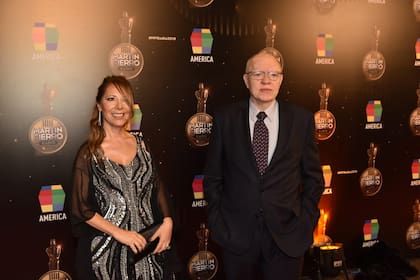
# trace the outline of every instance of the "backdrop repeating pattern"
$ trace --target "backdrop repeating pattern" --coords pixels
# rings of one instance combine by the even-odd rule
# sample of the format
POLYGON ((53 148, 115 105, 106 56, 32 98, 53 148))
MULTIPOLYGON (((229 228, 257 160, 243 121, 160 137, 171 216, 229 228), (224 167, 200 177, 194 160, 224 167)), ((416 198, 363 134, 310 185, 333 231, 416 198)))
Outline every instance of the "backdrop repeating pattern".
MULTIPOLYGON (((323 166, 329 166, 330 192, 322 197, 320 205, 328 214, 327 233, 335 242, 343 242, 350 266, 364 240, 363 226, 366 220, 375 220, 381 226, 377 236, 410 257, 419 254, 406 245, 406 230, 413 222, 412 206, 420 196, 417 164, 420 158, 420 139, 410 128, 410 115, 418 106, 417 92, 420 81, 420 25, 412 0, 357 0, 327 1, 328 7, 312 0, 292 1, 251 1, 239 0, 202 2, 204 7, 194 7, 189 0, 54 1, 46 0, 0 2, 0 105, 0 126, 2 133, 0 140, 0 166, 2 183, 0 205, 3 215, 3 250, 8 253, 3 272, 4 278, 12 278, 18 270, 21 279, 36 279, 48 270, 48 257, 44 252, 52 237, 62 246, 60 269, 73 275, 74 242, 69 221, 69 202, 72 186, 72 165, 77 149, 85 139, 96 90, 103 77, 112 73, 109 64, 110 53, 121 41, 120 19, 125 10, 132 19, 131 43, 142 55, 142 72, 131 79, 142 114, 141 130, 154 155, 161 176, 171 193, 178 225, 175 235, 180 257, 185 263, 198 250, 191 243, 200 224, 206 220, 204 203, 191 207, 194 196, 191 183, 196 175, 201 174, 205 158, 206 147, 192 147, 185 134, 185 123, 196 111, 197 102, 194 93, 199 83, 204 83, 209 90, 206 110, 211 115, 215 108, 249 96, 241 78, 247 57, 265 46, 265 26, 269 17, 276 26, 275 45, 284 57, 284 80, 279 98, 298 104, 316 112, 320 109, 318 90, 323 82, 331 89, 328 110, 334 113, 336 128, 331 137, 318 143, 323 166), (380 156, 375 164, 383 176, 382 187, 376 195, 367 197, 360 191, 359 176, 368 166, 365 151, 374 142, 380 156), (190 38, 194 28, 211 33, 212 43, 206 54, 193 54, 190 38), (373 30, 380 30, 379 51, 384 58, 370 57, 366 64, 362 59, 372 50, 373 30), (385 59, 387 67, 378 80, 366 79, 363 67, 378 67, 385 59), (42 146, 65 144, 54 152, 48 153, 33 148, 33 141, 42 146), (46 119, 33 132, 30 126, 38 119, 46 119), (60 120, 59 127, 50 121, 60 120)), ((210 242, 209 249, 217 254, 217 247, 210 242)), ((216 277, 223 280, 219 272, 216 277)))

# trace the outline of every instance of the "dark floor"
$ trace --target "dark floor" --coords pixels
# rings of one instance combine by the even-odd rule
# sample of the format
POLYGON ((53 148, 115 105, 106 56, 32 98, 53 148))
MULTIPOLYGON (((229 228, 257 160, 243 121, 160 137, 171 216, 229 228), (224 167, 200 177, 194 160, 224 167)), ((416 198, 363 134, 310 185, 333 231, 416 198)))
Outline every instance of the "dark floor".
MULTIPOLYGON (((344 270, 340 271, 338 275, 334 277, 326 277, 319 274, 305 276, 300 280, 351 280, 355 279, 357 274, 358 270, 349 268, 347 270, 347 279, 344 270)), ((419 271, 417 275, 409 277, 410 276, 405 276, 405 278, 391 277, 386 277, 386 279, 397 279, 416 280, 420 280, 420 257, 415 259, 412 259, 408 260, 409 264, 413 267, 419 271)), ((366 280, 362 278, 360 278, 360 274, 358 279, 362 280, 366 280)), ((381 278, 373 278, 375 279, 382 280, 381 278)), ((368 279, 372 279, 370 278, 365 278, 368 279)))

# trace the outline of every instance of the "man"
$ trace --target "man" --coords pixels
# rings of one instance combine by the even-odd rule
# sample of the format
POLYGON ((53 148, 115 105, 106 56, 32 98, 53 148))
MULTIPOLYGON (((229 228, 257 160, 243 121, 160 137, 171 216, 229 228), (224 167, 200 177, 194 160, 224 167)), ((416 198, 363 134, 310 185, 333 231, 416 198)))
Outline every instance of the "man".
POLYGON ((204 186, 205 196, 208 203, 208 222, 213 240, 221 246, 226 280, 254 280, 258 279, 271 280, 292 280, 299 279, 302 267, 304 253, 312 245, 313 231, 319 217, 318 203, 324 188, 323 176, 317 146, 314 140, 314 123, 313 114, 299 107, 277 100, 283 77, 280 52, 273 48, 265 48, 249 59, 243 79, 250 93, 249 100, 231 105, 214 114, 212 133, 204 173, 204 186), (268 139, 261 141, 260 131, 268 131, 268 139), (256 116, 260 111, 262 116, 260 121, 256 116))

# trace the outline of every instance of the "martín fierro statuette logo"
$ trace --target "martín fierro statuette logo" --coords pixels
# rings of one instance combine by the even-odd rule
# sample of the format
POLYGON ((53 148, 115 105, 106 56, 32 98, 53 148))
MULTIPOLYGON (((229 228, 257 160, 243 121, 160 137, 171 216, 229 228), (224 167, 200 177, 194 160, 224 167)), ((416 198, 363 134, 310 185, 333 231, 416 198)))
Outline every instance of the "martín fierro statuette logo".
POLYGON ((327 140, 332 136, 335 131, 336 127, 336 120, 333 114, 327 109, 328 105, 328 100, 330 93, 330 89, 326 87, 326 82, 323 82, 321 88, 318 92, 320 99, 320 110, 314 114, 315 124, 315 137, 319 140, 327 140))
POLYGON ((29 140, 34 149, 41 154, 52 154, 57 152, 62 149, 66 142, 68 137, 67 130, 64 124, 57 118, 52 116, 54 109, 54 99, 57 93, 56 89, 50 88, 45 83, 43 93, 41 98, 44 105, 45 116, 39 118, 32 123, 30 129, 29 127, 28 136, 29 140))
POLYGON ((413 0, 413 11, 416 18, 416 20, 420 22, 420 0, 413 0))
POLYGON ((367 149, 368 159, 369 157, 368 163, 368 167, 362 174, 360 178, 360 187, 362 192, 364 196, 373 196, 377 194, 381 188, 383 180, 381 172, 375 168, 375 162, 378 150, 374 143, 370 143, 370 147, 367 149))
POLYGON ((413 250, 416 249, 420 248, 420 203, 418 199, 416 199, 414 205, 412 206, 413 214, 413 223, 411 224, 407 230, 406 235, 406 241, 409 248, 413 250))
MULTIPOLYGON (((264 30, 266 35, 265 42, 265 47, 275 49, 275 38, 277 30, 277 25, 273 23, 271 18, 269 18, 267 19, 267 23, 264 27, 264 30)), ((284 68, 284 60, 282 54, 277 49, 276 55, 282 67, 283 70, 284 68)))
POLYGON ((417 108, 413 110, 413 111, 410 116, 409 122, 411 131, 412 131, 413 135, 418 136, 420 136, 420 85, 419 83, 419 87, 416 92, 417 94, 417 108))
POLYGON ((334 7, 336 3, 336 1, 334 0, 313 0, 313 3, 316 8, 317 9, 319 13, 327 13, 331 11, 334 7))
POLYGON ((142 70, 144 65, 144 60, 142 52, 135 46, 131 44, 132 30, 134 22, 133 17, 128 17, 128 13, 124 11, 122 16, 119 21, 119 25, 121 29, 121 43, 114 47, 111 52, 109 56, 109 65, 111 70, 114 75, 122 75, 128 79, 132 79, 138 76, 142 70))
POLYGON ((201 8, 209 6, 214 0, 189 0, 190 4, 194 6, 194 7, 201 8))
POLYGON ((379 41, 380 30, 375 26, 374 28, 374 32, 373 45, 371 50, 364 56, 362 64, 364 74, 367 80, 377 80, 381 78, 384 74, 386 65, 384 56, 378 51, 379 41))
POLYGON ((203 222, 202 224, 201 222, 199 230, 197 230, 196 234, 199 241, 198 244, 199 251, 191 257, 188 263, 188 272, 192 280, 209 280, 213 278, 216 274, 218 269, 218 261, 216 257, 212 252, 208 251, 208 240, 210 235, 210 231, 203 222))
POLYGON ((72 279, 69 274, 61 270, 59 266, 61 253, 62 251, 62 246, 56 242, 55 238, 51 238, 50 241, 49 247, 47 247, 45 251, 48 256, 49 260, 48 264, 49 268, 49 271, 43 274, 39 279, 40 280, 54 280, 52 279, 61 280, 70 280, 72 279))
POLYGON ((199 83, 199 88, 195 92, 195 96, 197 100, 197 113, 190 117, 187 122, 185 129, 187 137, 190 143, 194 146, 199 147, 208 145, 210 137, 213 119, 210 115, 206 113, 206 104, 208 97, 209 93, 207 88, 204 88, 204 83, 199 83))

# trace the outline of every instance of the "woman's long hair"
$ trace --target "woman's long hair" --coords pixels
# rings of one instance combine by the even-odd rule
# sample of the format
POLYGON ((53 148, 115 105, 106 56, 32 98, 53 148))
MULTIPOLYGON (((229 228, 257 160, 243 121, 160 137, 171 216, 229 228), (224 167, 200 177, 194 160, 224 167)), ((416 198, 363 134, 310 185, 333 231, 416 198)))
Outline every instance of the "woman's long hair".
MULTIPOLYGON (((125 77, 121 76, 106 76, 98 89, 95 106, 94 105, 90 122, 90 129, 87 142, 89 150, 89 156, 96 155, 100 160, 103 155, 103 151, 101 145, 105 137, 105 132, 103 128, 103 120, 99 121, 99 112, 97 104, 100 104, 106 90, 110 85, 114 85, 119 92, 128 98, 130 108, 134 107, 133 106, 134 100, 134 94, 130 83, 125 77)), ((130 113, 130 119, 133 115, 132 109, 130 113)))

